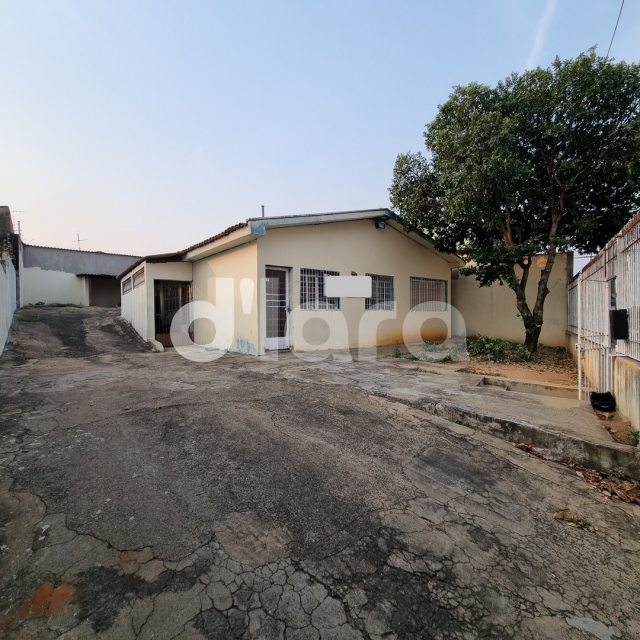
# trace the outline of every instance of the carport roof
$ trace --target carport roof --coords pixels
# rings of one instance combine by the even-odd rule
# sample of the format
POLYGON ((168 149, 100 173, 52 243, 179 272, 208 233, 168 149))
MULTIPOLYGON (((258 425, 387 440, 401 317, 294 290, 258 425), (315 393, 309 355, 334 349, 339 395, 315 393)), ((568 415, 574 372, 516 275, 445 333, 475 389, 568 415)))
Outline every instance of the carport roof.
POLYGON ((30 247, 37 249, 46 249, 58 251, 66 251, 78 253, 93 254, 112 256, 133 257, 138 258, 139 256, 128 254, 122 254, 110 252, 98 251, 92 251, 72 248, 52 247, 41 245, 30 244, 25 242, 21 242, 23 246, 30 247))

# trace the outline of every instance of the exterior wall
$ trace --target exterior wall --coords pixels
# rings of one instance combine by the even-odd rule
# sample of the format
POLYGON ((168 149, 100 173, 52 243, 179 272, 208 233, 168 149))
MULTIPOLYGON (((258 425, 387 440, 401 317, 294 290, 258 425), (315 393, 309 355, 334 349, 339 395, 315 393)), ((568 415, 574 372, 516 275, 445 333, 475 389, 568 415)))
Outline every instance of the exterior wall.
POLYGON ((181 262, 151 263, 143 262, 121 279, 120 285, 122 288, 122 281, 145 267, 145 282, 127 293, 121 296, 121 316, 128 321, 144 340, 155 339, 154 296, 154 280, 192 281, 192 263, 181 262))
MULTIPOLYGON (((230 351, 245 354, 259 354, 258 313, 258 247, 257 242, 253 241, 247 244, 231 249, 193 263, 193 299, 207 301, 226 311, 233 308, 233 336, 230 351), (233 283, 225 283, 215 280, 219 278, 233 278, 233 283)), ((225 336, 219 331, 214 329, 210 321, 197 319, 194 324, 194 341, 198 344, 210 344, 217 349, 223 346, 225 336)))
POLYGON ((8 256, 3 256, 0 262, 0 355, 3 352, 11 325, 16 306, 16 271, 11 260, 8 256))
MULTIPOLYGON (((149 335, 147 283, 145 278, 145 283, 133 289, 125 294, 121 293, 121 316, 130 323, 136 332, 145 340, 152 339, 155 335, 149 335)), ((147 264, 143 263, 134 270, 137 271, 141 268, 147 268, 147 264)), ((131 276, 129 272, 120 282, 121 292, 123 280, 131 276)))
POLYGON ((292 311, 289 321, 290 342, 293 349, 301 351, 366 347, 424 340, 441 340, 451 334, 451 311, 431 312, 410 312, 410 276, 447 280, 449 296, 451 291, 451 265, 440 256, 389 225, 384 229, 376 229, 372 220, 353 221, 268 229, 265 236, 258 239, 259 309, 259 353, 265 353, 266 329, 266 298, 264 282, 265 268, 269 266, 290 268, 290 290, 292 311), (297 309, 300 303, 300 268, 309 268, 336 271, 345 276, 355 272, 359 275, 372 274, 394 276, 395 311, 365 310, 364 298, 341 298, 340 311, 304 311, 297 309), (406 317, 412 328, 403 336, 403 323, 406 317))
POLYGON ((634 429, 640 430, 640 362, 627 357, 614 357, 612 360, 612 392, 616 399, 617 409, 624 417, 630 421, 634 429))
MULTIPOLYGON (((522 321, 518 316, 515 293, 506 285, 495 283, 488 287, 480 287, 474 276, 455 278, 452 283, 452 304, 461 314, 466 325, 467 336, 472 337, 483 335, 519 343, 524 342, 525 333, 522 321)), ((572 278, 573 260, 573 253, 559 253, 556 258, 550 277, 548 286, 550 291, 546 299, 544 309, 544 320, 539 343, 549 346, 567 346, 567 283, 572 278)), ((527 299, 532 306, 535 300, 540 272, 546 262, 544 256, 537 256, 531 268, 526 290, 527 299)), ((521 270, 517 269, 520 276, 521 270)))
POLYGON ((89 295, 87 278, 79 277, 74 274, 60 271, 49 271, 36 267, 23 267, 21 274, 22 306, 41 303, 48 304, 74 304, 82 306, 89 306, 89 295))
POLYGON ((116 276, 136 261, 137 257, 112 254, 22 245, 21 256, 20 291, 21 306, 40 303, 49 304, 74 304, 82 306, 89 306, 90 302, 88 274, 116 276))
POLYGON ((134 256, 126 256, 115 254, 33 246, 25 244, 23 248, 23 259, 25 268, 38 267, 43 270, 69 273, 77 275, 84 274, 109 275, 117 276, 134 263, 138 258, 134 256))
POLYGON ((24 254, 23 244, 19 240, 18 245, 18 307, 24 306, 24 279, 22 276, 24 269, 23 252, 24 254))

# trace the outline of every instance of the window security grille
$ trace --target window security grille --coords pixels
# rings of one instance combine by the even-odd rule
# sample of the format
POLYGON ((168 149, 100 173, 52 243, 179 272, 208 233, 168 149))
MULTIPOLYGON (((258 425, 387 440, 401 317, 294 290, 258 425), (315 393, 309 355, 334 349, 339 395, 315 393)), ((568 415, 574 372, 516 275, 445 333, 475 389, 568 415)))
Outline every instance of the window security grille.
POLYGON ((136 287, 140 286, 145 283, 145 269, 143 268, 136 272, 133 276, 133 288, 138 288, 136 287))
POLYGON ((410 282, 410 306, 412 311, 447 311, 447 281, 438 279, 415 277, 411 277, 410 282))
POLYGON ((122 289, 124 295, 132 290, 132 278, 130 277, 125 280, 123 280, 122 285, 122 289))
POLYGON ((372 283, 372 297, 365 299, 365 310, 393 310, 395 301, 394 292, 394 281, 393 276, 389 276, 370 274, 364 274, 371 277, 372 283))
POLYGON ((338 276, 340 272, 301 268, 300 293, 300 307, 304 310, 335 310, 339 309, 339 298, 332 298, 324 296, 324 276, 338 276))

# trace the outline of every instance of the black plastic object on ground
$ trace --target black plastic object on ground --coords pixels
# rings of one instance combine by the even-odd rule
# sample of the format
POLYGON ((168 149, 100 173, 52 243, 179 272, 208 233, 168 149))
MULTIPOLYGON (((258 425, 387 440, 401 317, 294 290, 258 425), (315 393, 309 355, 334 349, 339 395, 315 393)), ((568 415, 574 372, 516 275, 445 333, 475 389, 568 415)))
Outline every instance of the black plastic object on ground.
POLYGON ((590 394, 590 401, 593 408, 598 411, 605 412, 614 412, 616 407, 616 402, 614 396, 609 392, 602 393, 592 392, 590 394))

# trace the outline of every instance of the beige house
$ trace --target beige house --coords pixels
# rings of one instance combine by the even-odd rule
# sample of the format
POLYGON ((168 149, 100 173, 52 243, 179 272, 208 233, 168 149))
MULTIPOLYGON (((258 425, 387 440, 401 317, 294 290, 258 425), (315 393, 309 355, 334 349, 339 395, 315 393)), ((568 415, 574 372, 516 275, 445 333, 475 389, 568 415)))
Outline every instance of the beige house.
POLYGON ((306 351, 366 347, 424 340, 440 340, 451 335, 451 269, 463 265, 457 256, 437 252, 429 238, 420 232, 407 230, 389 209, 251 219, 180 252, 142 258, 121 274, 122 315, 144 339, 160 341, 165 346, 172 344, 171 325, 179 309, 192 300, 190 316, 182 319, 181 332, 174 327, 173 340, 186 340, 187 333, 194 343, 238 353, 261 355, 270 350, 287 349, 306 351))

